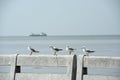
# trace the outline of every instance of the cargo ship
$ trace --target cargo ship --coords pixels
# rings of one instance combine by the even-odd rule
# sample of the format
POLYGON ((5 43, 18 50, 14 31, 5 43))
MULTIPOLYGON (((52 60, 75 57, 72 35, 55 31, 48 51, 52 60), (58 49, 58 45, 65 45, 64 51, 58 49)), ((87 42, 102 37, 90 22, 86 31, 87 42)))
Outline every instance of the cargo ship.
POLYGON ((47 36, 47 34, 43 32, 40 34, 35 34, 33 33, 28 36, 47 36))

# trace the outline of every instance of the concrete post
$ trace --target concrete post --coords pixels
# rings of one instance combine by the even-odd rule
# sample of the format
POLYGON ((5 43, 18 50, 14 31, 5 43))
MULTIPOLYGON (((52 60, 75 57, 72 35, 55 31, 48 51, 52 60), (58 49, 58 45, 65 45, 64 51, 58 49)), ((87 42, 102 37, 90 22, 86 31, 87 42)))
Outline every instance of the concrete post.
POLYGON ((77 58, 77 79, 75 80, 83 80, 83 75, 84 71, 83 67, 84 63, 84 55, 79 55, 77 58))
POLYGON ((10 80, 15 80, 16 67, 17 62, 17 58, 18 54, 11 56, 11 63, 10 76, 10 80))
POLYGON ((72 75, 71 78, 72 76, 71 80, 76 80, 77 68, 77 56, 75 55, 73 56, 73 60, 72 71, 72 75))

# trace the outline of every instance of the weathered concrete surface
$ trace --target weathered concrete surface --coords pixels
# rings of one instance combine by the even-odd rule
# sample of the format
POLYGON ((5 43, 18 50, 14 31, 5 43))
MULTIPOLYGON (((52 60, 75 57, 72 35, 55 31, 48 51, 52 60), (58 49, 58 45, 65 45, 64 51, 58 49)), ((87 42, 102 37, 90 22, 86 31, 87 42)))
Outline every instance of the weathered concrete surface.
POLYGON ((11 65, 11 56, 14 56, 12 55, 0 55, 0 65, 4 66, 5 64, 5 66, 10 65, 11 65))
POLYGON ((85 56, 84 59, 84 67, 92 67, 105 68, 120 68, 120 57, 111 57, 97 56, 85 56))
POLYGON ((11 64, 10 75, 10 79, 8 80, 15 80, 15 75, 16 71, 15 73, 16 69, 17 59, 18 54, 14 54, 16 55, 11 56, 11 64))
POLYGON ((82 80, 83 78, 83 70, 84 62, 83 64, 84 59, 84 55, 79 55, 77 58, 77 80, 82 80))
MULTIPOLYGON (((95 75, 87 75, 89 74, 84 75, 83 73, 84 71, 82 70, 86 67, 87 68, 93 67, 91 68, 120 68, 120 57, 111 57, 95 56, 86 56, 82 55, 76 56, 76 57, 75 61, 73 55, 56 55, 58 56, 52 55, 0 55, 0 66, 4 65, 4 66, 8 65, 11 66, 10 72, 8 73, 0 73, 0 80, 72 80, 73 72, 75 72, 76 69, 74 68, 77 68, 77 79, 75 80, 120 80, 120 77, 114 76, 115 77, 111 76, 95 75), (67 67, 67 71, 66 74, 45 74, 29 73, 17 73, 16 70, 17 67, 21 67, 22 66, 33 66, 50 67, 67 67), (73 64, 74 60, 76 64, 77 62, 77 66, 73 66, 73 64)), ((75 78, 75 75, 74 76, 75 78)))
POLYGON ((13 55, 6 55, 8 56, 4 55, 1 55, 0 58, 0 65, 2 65, 6 66, 10 65, 11 69, 10 67, 10 73, 6 73, 0 74, 0 80, 11 80, 15 80, 15 74, 16 62, 17 54, 13 55), (6 79, 4 79, 4 78, 5 78, 6 79))
POLYGON ((57 55, 59 56, 51 55, 19 55, 17 58, 17 64, 19 67, 19 65, 24 66, 28 65, 27 66, 29 65, 32 66, 36 65, 34 66, 49 66, 47 67, 52 66, 68 66, 72 64, 72 62, 73 56, 69 55, 57 55))
POLYGON ((10 74, 8 73, 0 73, 0 80, 10 80, 10 74))
MULTIPOLYGON (((109 68, 113 69, 117 68, 120 69, 120 57, 112 57, 98 56, 85 56, 84 59, 84 67, 90 68, 94 68, 92 69, 97 68, 107 68, 105 69, 109 68)), ((97 75, 83 75, 83 80, 120 80, 120 77, 116 76, 111 76, 97 75)))
POLYGON ((92 75, 84 75, 83 80, 120 80, 120 77, 110 76, 104 76, 92 75))
POLYGON ((17 58, 17 65, 20 66, 34 66, 49 67, 67 67, 67 71, 66 74, 30 74, 30 73, 28 74, 20 73, 21 74, 17 73, 16 76, 16 80, 22 80, 20 79, 25 80, 71 80, 72 70, 73 59, 73 55, 56 55, 58 56, 52 55, 19 55, 17 58))
POLYGON ((70 77, 65 74, 38 74, 24 73, 17 73, 16 76, 16 80, 72 80, 69 78, 70 77))
MULTIPOLYGON (((0 55, 0 66, 11 66, 11 55, 0 55)), ((0 73, 0 80, 10 80, 10 73, 0 73)))

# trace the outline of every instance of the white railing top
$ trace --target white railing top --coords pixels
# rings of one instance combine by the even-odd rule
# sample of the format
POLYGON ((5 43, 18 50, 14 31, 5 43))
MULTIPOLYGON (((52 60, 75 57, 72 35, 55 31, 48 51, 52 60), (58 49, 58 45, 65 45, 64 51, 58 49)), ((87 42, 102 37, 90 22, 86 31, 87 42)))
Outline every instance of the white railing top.
POLYGON ((84 56, 84 67, 92 67, 105 68, 120 68, 120 57, 114 57, 100 56, 84 56))

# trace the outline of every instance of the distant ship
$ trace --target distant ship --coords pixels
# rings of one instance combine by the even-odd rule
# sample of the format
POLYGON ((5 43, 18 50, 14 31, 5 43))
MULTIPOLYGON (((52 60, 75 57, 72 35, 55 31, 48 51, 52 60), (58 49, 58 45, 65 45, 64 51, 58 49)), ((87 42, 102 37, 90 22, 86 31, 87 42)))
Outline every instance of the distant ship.
POLYGON ((47 36, 47 34, 43 32, 40 34, 35 34, 33 33, 28 36, 47 36))

